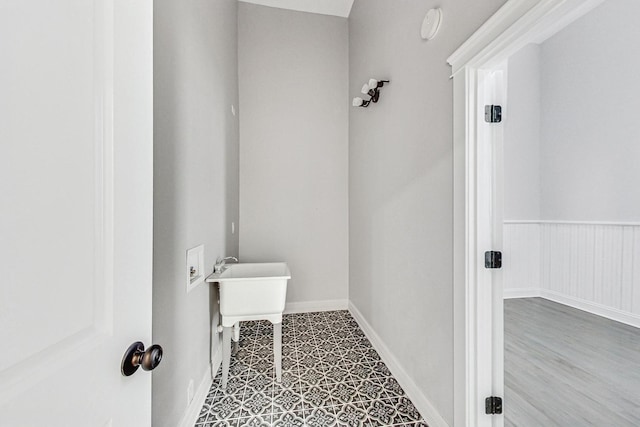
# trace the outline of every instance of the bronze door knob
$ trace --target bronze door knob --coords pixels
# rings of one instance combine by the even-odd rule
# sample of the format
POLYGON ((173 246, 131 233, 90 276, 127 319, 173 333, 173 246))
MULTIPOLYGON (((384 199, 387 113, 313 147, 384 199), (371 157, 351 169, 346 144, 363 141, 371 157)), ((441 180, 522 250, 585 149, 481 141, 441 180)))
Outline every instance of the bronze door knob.
POLYGON ((161 346, 156 344, 151 346, 145 351, 143 342, 134 342, 127 350, 122 360, 121 371, 123 376, 129 376, 136 372, 140 366, 144 371, 150 371, 156 368, 161 362, 163 354, 163 350, 161 346))

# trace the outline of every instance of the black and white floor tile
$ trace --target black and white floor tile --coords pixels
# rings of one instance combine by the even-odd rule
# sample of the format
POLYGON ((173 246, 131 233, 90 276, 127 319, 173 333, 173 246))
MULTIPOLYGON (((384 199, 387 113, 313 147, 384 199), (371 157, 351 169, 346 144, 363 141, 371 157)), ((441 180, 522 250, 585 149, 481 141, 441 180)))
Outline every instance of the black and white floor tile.
POLYGON ((404 426, 427 427, 422 417, 388 369, 348 311, 333 311, 285 315, 283 320, 282 383, 276 383, 272 349, 273 327, 267 321, 242 322, 238 352, 231 360, 230 375, 226 390, 220 389, 221 371, 218 372, 196 423, 196 427, 226 426, 231 427, 329 427, 336 426, 353 427, 404 426))

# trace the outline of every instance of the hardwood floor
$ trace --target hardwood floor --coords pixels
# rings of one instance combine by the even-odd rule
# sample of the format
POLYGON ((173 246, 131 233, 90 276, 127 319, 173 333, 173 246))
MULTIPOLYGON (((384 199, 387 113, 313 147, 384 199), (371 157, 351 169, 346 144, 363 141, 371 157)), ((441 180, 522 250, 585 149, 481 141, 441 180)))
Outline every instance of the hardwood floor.
POLYGON ((613 321, 540 298, 505 299, 505 427, 517 427, 560 426, 564 427, 603 426, 611 427, 640 426, 640 329, 613 321))

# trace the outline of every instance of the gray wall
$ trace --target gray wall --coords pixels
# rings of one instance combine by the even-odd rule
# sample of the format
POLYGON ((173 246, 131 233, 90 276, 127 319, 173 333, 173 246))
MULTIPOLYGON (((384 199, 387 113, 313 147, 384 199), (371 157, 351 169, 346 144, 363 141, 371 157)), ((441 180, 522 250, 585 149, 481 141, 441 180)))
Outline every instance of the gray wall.
POLYGON ((640 193, 636 188, 640 178, 640 145, 639 141, 640 123, 637 118, 640 107, 640 87, 637 83, 636 71, 640 66, 640 56, 630 53, 640 51, 640 28, 633 18, 640 12, 640 3, 633 0, 609 0, 538 46, 530 45, 509 59, 508 109, 505 115, 505 220, 586 221, 640 221, 640 193))
POLYGON ((202 284, 187 294, 185 281, 186 269, 186 249, 205 243, 205 263, 207 271, 211 270, 216 256, 237 254, 237 236, 230 235, 230 223, 238 219, 238 121, 231 113, 231 104, 237 105, 237 4, 235 0, 195 0, 187 2, 172 0, 155 0, 154 5, 154 218, 153 327, 154 341, 162 345, 165 351, 163 362, 153 373, 153 425, 157 427, 178 425, 187 408, 187 389, 190 379, 194 380, 196 389, 207 372, 210 354, 210 318, 217 315, 216 299, 209 285, 202 284))
POLYGON ((640 65, 640 27, 636 18, 640 13, 640 3, 636 0, 609 0, 601 6, 545 42, 541 48, 542 79, 541 84, 542 97, 541 166, 542 219, 552 220, 627 221, 638 221, 640 217, 640 192, 637 187, 640 180, 640 141, 639 136, 640 87, 637 76, 640 65))
POLYGON ((239 70, 241 114, 240 135, 240 255, 242 261, 287 261, 292 272, 287 295, 287 303, 347 299, 348 283, 348 40, 347 19, 278 9, 244 3, 239 3, 239 70))
POLYGON ((540 128, 541 124, 540 61, 540 47, 536 44, 530 44, 509 58, 508 75, 507 103, 504 113, 504 193, 504 219, 509 220, 534 220, 540 218, 540 128))
POLYGON ((364 82, 371 77, 391 79, 391 83, 383 89, 380 102, 366 109, 350 109, 349 193, 350 197, 350 274, 349 297, 426 396, 449 424, 453 424, 453 206, 452 84, 446 58, 494 12, 503 4, 503 0, 474 2, 395 0, 356 0, 350 16, 350 97, 357 96, 364 82), (442 27, 436 39, 428 42, 421 40, 419 30, 427 10, 436 6, 442 7, 444 14, 442 27))

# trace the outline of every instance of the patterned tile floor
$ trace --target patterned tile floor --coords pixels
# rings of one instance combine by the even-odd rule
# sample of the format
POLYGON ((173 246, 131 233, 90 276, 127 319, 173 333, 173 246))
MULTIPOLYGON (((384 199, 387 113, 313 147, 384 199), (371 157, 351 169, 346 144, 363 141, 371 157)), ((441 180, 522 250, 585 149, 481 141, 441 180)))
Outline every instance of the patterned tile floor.
POLYGON ((268 321, 242 322, 238 352, 231 362, 229 382, 225 391, 220 388, 221 374, 219 370, 196 423, 196 427, 231 426, 269 427, 382 426, 428 426, 399 385, 348 311, 334 311, 285 315, 283 321, 283 374, 282 383, 275 382, 272 347, 273 327, 268 321))

